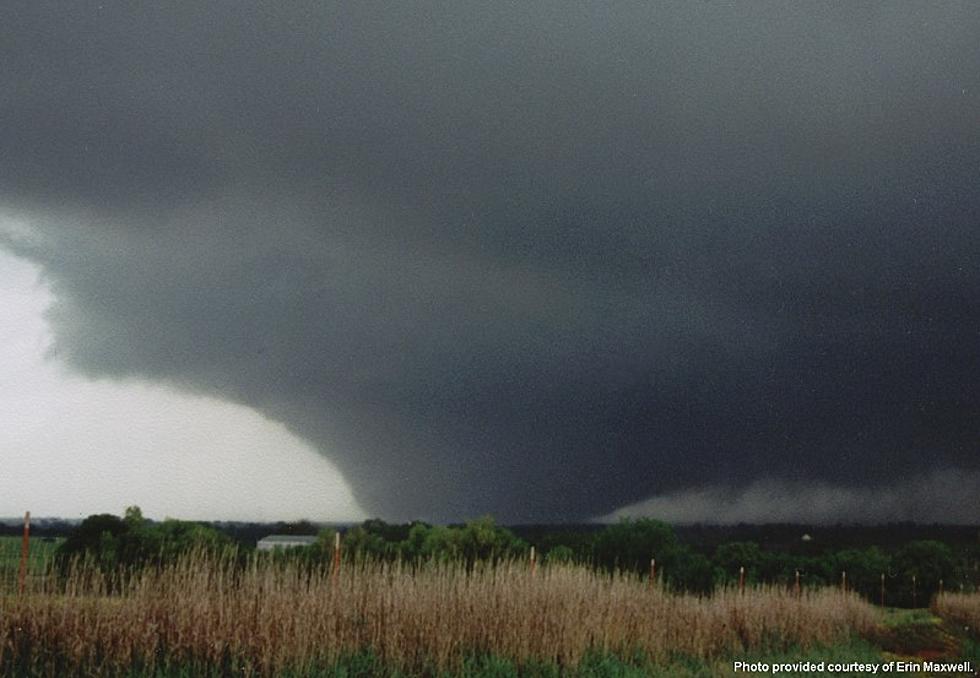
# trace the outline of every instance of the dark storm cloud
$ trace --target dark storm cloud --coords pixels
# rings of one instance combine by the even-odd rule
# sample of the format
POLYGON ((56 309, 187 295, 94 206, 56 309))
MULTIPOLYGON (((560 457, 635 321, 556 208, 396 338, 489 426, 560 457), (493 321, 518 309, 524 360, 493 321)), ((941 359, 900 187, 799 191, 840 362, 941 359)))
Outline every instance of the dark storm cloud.
POLYGON ((58 355, 87 375, 159 379, 247 404, 311 440, 343 470, 363 506, 388 518, 455 518, 489 511, 506 520, 569 519, 599 515, 658 494, 706 486, 743 488, 759 478, 857 488, 890 487, 929 472, 978 469, 980 430, 980 228, 980 9, 973 3, 879 5, 799 4, 317 4, 130 7, 106 3, 5 7, 0 25, 0 208, 33 228, 31 238, 7 236, 5 246, 41 264, 58 300, 51 312, 58 355))

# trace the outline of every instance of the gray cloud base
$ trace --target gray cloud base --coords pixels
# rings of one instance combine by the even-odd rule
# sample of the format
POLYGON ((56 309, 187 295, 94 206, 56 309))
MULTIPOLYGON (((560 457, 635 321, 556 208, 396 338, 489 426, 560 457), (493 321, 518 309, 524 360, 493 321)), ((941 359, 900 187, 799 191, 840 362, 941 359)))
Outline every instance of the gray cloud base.
POLYGON ((830 485, 824 482, 760 480, 736 489, 724 486, 707 486, 658 496, 621 509, 601 518, 601 522, 612 522, 621 518, 653 515, 673 523, 719 523, 723 524, 793 522, 813 524, 914 521, 941 524, 976 524, 978 520, 977 497, 980 492, 980 474, 954 469, 944 469, 901 480, 890 486, 863 488, 830 485))
POLYGON ((980 303, 980 125, 980 11, 975 4, 876 6, 692 3, 677 5, 290 4, 283 8, 214 3, 205 8, 128 7, 109 2, 1 10, 0 206, 31 225, 32 238, 5 235, 3 246, 40 264, 58 299, 51 315, 57 355, 88 375, 162 380, 250 405, 314 443, 343 470, 363 507, 389 518, 454 519, 489 511, 510 522, 597 516, 656 494, 711 484, 740 488, 761 477, 870 489, 944 469, 977 470, 980 303))

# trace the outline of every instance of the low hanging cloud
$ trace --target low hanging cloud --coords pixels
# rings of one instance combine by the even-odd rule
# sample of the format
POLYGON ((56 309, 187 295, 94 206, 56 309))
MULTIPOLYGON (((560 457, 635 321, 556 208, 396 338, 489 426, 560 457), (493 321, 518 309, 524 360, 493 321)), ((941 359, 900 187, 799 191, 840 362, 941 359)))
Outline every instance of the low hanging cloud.
POLYGON ((668 493, 624 507, 597 520, 610 522, 623 518, 652 517, 674 523, 724 524, 798 522, 813 524, 883 523, 909 521, 945 524, 980 524, 980 506, 976 500, 980 493, 980 472, 945 469, 880 487, 834 485, 823 481, 787 481, 775 479, 758 480, 738 489, 717 485, 668 493))
POLYGON ((979 468, 980 197, 975 188, 980 161, 980 9, 972 4, 843 7, 833 4, 529 5, 291 3, 280 7, 218 2, 192 8, 101 3, 0 9, 0 212, 0 246, 39 265, 56 298, 50 312, 54 357, 91 378, 141 378, 250 406, 314 445, 343 472, 364 509, 390 519, 455 519, 490 512, 507 521, 583 520, 653 496, 705 486, 745 489, 759 478, 876 488, 934 472, 979 468))

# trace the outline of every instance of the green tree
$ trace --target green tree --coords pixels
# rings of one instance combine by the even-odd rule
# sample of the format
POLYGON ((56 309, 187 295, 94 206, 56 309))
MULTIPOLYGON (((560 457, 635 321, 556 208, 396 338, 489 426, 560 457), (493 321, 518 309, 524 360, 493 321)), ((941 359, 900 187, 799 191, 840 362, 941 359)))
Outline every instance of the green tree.
POLYGON ((595 541, 594 556, 597 564, 608 569, 630 569, 642 572, 647 570, 651 558, 654 558, 665 567, 674 565, 674 559, 679 555, 680 547, 673 530, 666 524, 656 520, 644 518, 636 520, 626 518, 615 524, 607 527, 599 533, 595 541))
POLYGON ((143 560, 150 560, 155 555, 154 551, 159 550, 162 561, 171 562, 179 556, 193 551, 217 554, 232 546, 231 540, 213 528, 199 523, 169 519, 142 533, 141 554, 143 560))
POLYGON ((58 550, 56 559, 62 567, 67 566, 72 559, 80 557, 90 558, 103 570, 109 572, 125 567, 171 562, 181 555, 194 551, 217 553, 231 548, 233 542, 229 538, 210 527, 198 523, 170 520, 155 524, 145 519, 137 506, 127 507, 123 519, 110 514, 90 515, 72 532, 58 550))
POLYGON ((124 514, 124 521, 131 529, 143 527, 147 522, 143 515, 139 506, 134 505, 126 508, 124 514))
POLYGON ((409 530, 407 537, 399 544, 399 548, 401 557, 409 561, 414 561, 425 557, 425 545, 429 537, 432 526, 426 523, 418 522, 413 524, 409 530))
POLYGON ((343 536, 342 551, 345 557, 356 558, 380 559, 388 555, 389 545, 381 535, 367 529, 363 526, 355 526, 347 531, 343 536))
POLYGON ((526 550, 526 546, 507 529, 497 526, 493 518, 489 516, 485 516, 466 523, 459 536, 459 544, 464 558, 469 562, 474 562, 480 560, 495 560, 511 556, 515 556, 526 550))
POLYGON ((551 548, 545 555, 545 562, 548 564, 565 564, 572 563, 575 558, 574 550, 570 547, 565 545, 558 545, 551 548))
POLYGON ((745 567, 746 582, 755 583, 761 580, 764 557, 763 553, 755 542, 732 542, 718 546, 715 551, 713 559, 715 565, 719 570, 719 580, 724 583, 733 583, 739 580, 740 568, 745 567))
POLYGON ((426 531, 420 555, 424 559, 433 559, 441 562, 445 562, 460 559, 463 554, 462 535, 459 529, 443 526, 434 526, 426 531))
POLYGON ((670 569, 665 570, 665 580, 672 588, 706 594, 712 591, 719 573, 710 560, 702 554, 681 546, 669 562, 670 569))
POLYGON ((849 589, 856 591, 873 600, 878 600, 876 593, 880 591, 881 574, 890 572, 892 564, 891 560, 886 554, 876 547, 871 547, 866 549, 847 549, 836 552, 833 557, 836 581, 841 581, 841 573, 846 571, 846 582, 849 589))
POLYGON ((896 580, 893 585, 900 597, 899 602, 906 605, 913 604, 913 590, 912 577, 915 576, 915 605, 920 606, 928 605, 931 596, 938 591, 939 580, 949 578, 957 573, 956 562, 952 550, 941 542, 930 540, 921 540, 908 543, 896 552, 893 561, 893 572, 896 580))
POLYGON ((89 516, 70 532, 66 539, 57 550, 56 557, 58 564, 63 568, 67 567, 74 559, 86 557, 93 559, 98 566, 104 569, 113 569, 117 561, 118 539, 129 530, 129 526, 117 516, 110 514, 98 514, 89 516))

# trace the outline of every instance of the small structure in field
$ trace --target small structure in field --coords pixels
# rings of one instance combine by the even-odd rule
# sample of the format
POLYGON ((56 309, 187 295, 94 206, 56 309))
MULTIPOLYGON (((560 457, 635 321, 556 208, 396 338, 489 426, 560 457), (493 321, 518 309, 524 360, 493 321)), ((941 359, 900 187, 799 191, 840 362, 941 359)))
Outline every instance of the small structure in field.
POLYGON ((309 546, 316 543, 317 537, 313 536, 291 535, 270 535, 260 539, 257 543, 257 550, 264 551, 270 551, 276 549, 285 549, 303 546, 309 546))

